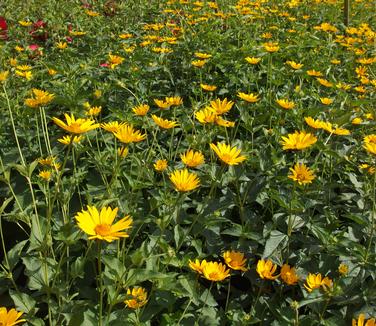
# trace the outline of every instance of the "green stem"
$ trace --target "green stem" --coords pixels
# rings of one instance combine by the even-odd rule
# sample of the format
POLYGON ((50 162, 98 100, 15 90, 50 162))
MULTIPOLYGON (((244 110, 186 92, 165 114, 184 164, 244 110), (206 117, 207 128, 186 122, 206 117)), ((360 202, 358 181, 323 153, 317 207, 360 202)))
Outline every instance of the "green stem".
POLYGON ((102 322, 103 304, 103 284, 102 271, 101 252, 102 248, 101 247, 101 241, 98 241, 98 275, 99 295, 99 314, 98 325, 101 326, 102 326, 102 322))

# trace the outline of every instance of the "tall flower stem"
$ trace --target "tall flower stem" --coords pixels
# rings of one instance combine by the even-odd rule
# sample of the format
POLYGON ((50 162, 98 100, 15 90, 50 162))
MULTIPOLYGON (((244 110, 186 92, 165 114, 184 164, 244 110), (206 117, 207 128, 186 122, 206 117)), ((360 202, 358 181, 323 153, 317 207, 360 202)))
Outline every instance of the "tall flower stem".
POLYGON ((99 296, 99 312, 98 325, 101 326, 102 326, 102 322, 103 306, 103 284, 102 271, 101 252, 102 250, 101 241, 98 241, 98 276, 99 296))
POLYGON ((371 198, 373 198, 372 208, 371 213, 371 227, 368 244, 365 257, 365 261, 367 261, 370 250, 372 245, 374 234, 375 229, 376 211, 376 172, 374 172, 373 175, 373 181, 371 194, 371 198))

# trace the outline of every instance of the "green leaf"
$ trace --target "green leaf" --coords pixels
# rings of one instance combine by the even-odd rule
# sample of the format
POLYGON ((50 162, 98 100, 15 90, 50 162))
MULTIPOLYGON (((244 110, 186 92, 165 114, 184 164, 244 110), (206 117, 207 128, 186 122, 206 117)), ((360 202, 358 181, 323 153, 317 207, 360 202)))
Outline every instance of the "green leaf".
POLYGON ((14 303, 17 310, 22 311, 25 313, 31 313, 31 312, 35 313, 37 311, 33 311, 35 306, 36 302, 31 296, 25 293, 17 292, 11 289, 9 291, 9 295, 10 295, 14 303))
POLYGON ((264 251, 262 257, 265 258, 270 257, 274 252, 278 247, 279 249, 285 245, 283 243, 287 241, 288 237, 287 235, 280 232, 281 231, 274 230, 272 231, 271 231, 269 239, 266 242, 264 251))

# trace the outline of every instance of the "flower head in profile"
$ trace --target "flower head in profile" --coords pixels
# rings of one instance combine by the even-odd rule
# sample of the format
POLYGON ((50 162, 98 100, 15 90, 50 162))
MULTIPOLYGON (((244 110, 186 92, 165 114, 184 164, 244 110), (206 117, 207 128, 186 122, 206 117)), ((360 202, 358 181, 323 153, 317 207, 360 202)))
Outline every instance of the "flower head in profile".
POLYGON ((303 131, 295 131, 294 134, 288 134, 287 137, 283 135, 281 143, 283 145, 283 149, 286 150, 301 150, 307 148, 311 146, 317 142, 317 138, 313 135, 311 133, 307 133, 303 131))
POLYGON ((278 105, 284 109, 289 110, 294 108, 295 107, 295 103, 286 99, 280 99, 276 100, 276 102, 278 105))
POLYGON ((234 104, 234 102, 226 100, 228 99, 226 98, 223 100, 217 99, 210 102, 211 107, 213 111, 214 112, 218 115, 224 114, 225 113, 231 110, 231 109, 234 104))
POLYGON ((357 320, 356 319, 352 319, 352 326, 375 326, 376 324, 376 319, 374 318, 369 319, 366 321, 365 315, 366 314, 360 314, 357 320), (365 320, 366 322, 365 324, 365 320))
POLYGON ((153 166, 154 166, 154 169, 159 172, 162 172, 167 169, 168 165, 168 163, 166 159, 160 159, 156 161, 153 166))
POLYGON ((311 170, 303 163, 296 163, 294 167, 290 169, 291 173, 288 175, 288 179, 289 178, 296 182, 300 185, 303 185, 311 183, 315 179, 315 175, 314 175, 312 170, 311 170))
POLYGON ((150 108, 149 105, 145 104, 140 104, 142 105, 135 106, 132 110, 136 116, 145 116, 148 112, 150 108))
POLYGON ((242 252, 235 251, 231 250, 232 251, 227 251, 223 253, 223 257, 227 266, 234 270, 240 270, 244 272, 248 270, 247 266, 246 268, 247 260, 242 252))
POLYGON ((258 64, 261 60, 261 58, 253 57, 246 57, 245 60, 250 64, 254 65, 258 64))
POLYGON ((126 123, 125 122, 111 121, 113 122, 104 123, 100 124, 101 128, 109 132, 113 132, 112 133, 116 132, 122 127, 126 125, 126 123))
POLYGON ((215 124, 219 126, 226 127, 233 127, 235 126, 235 122, 226 120, 221 117, 222 116, 217 116, 215 120, 215 124))
POLYGON ((170 129, 175 127, 179 125, 178 124, 176 121, 173 121, 166 119, 161 118, 156 116, 157 115, 153 115, 151 116, 153 120, 160 128, 165 129, 170 129))
POLYGON ((327 288, 331 288, 333 285, 332 281, 327 277, 322 278, 322 275, 319 273, 315 275, 316 274, 313 274, 309 273, 306 279, 306 284, 305 282, 304 286, 308 292, 312 292, 315 289, 322 287, 325 289, 323 290, 327 290, 327 288))
POLYGON ((260 99, 257 94, 250 93, 250 94, 239 92, 238 95, 238 97, 247 102, 252 103, 258 102, 260 99))
POLYGON ((130 308, 135 309, 139 308, 143 306, 147 303, 148 299, 147 298, 147 292, 144 288, 140 287, 135 287, 131 290, 132 289, 127 289, 127 295, 128 299, 127 299, 123 302, 130 308))
POLYGON ((276 264, 272 264, 274 263, 270 260, 264 260, 262 259, 258 261, 256 269, 257 272, 262 279, 266 279, 273 280, 277 279, 279 276, 279 274, 273 274, 276 272, 277 266, 276 264))
POLYGON ((169 104, 171 105, 169 106, 178 106, 184 103, 183 102, 183 101, 181 97, 179 96, 174 96, 170 97, 165 97, 165 102, 169 104))
POLYGON ((322 127, 322 123, 324 122, 318 119, 316 119, 316 120, 311 117, 304 117, 305 121, 307 124, 308 125, 312 128, 317 129, 321 129, 322 127))
POLYGON ((196 52, 195 53, 195 57, 199 58, 200 59, 208 59, 212 57, 212 55, 206 53, 196 52))
POLYGON ((7 80, 9 73, 9 71, 3 71, 1 72, 0 73, 0 82, 5 82, 7 80))
POLYGON ((26 321, 25 319, 18 319, 22 316, 23 312, 19 312, 13 308, 8 311, 7 308, 3 307, 0 307, 0 325, 3 326, 12 326, 17 324, 22 323, 26 321))
POLYGON ((170 108, 172 104, 166 101, 158 99, 154 99, 154 103, 161 109, 164 110, 170 108))
POLYGON ((320 97, 320 102, 324 105, 328 105, 332 104, 334 100, 329 98, 323 97, 321 99, 320 97))
POLYGON ((74 143, 78 144, 82 140, 82 136, 72 135, 67 135, 60 138, 59 137, 58 142, 62 143, 60 144, 68 145, 72 143, 74 143))
POLYGON ((216 262, 208 262, 203 265, 202 272, 202 274, 206 279, 214 282, 221 281, 225 280, 228 277, 230 277, 230 270, 226 268, 226 265, 216 262))
POLYGON ((121 142, 124 143, 128 143, 139 142, 145 139, 147 134, 143 134, 139 131, 135 129, 132 125, 125 124, 120 127, 117 131, 113 132, 114 136, 121 142))
POLYGON ((201 83, 200 86, 203 90, 208 91, 215 91, 217 88, 218 87, 214 85, 210 85, 201 83))
POLYGON ((205 160, 204 155, 199 151, 188 150, 188 151, 180 155, 180 157, 182 161, 186 166, 194 168, 195 167, 197 167, 203 164, 205 160))
POLYGON ((322 86, 329 87, 327 88, 333 87, 333 83, 332 83, 327 80, 326 79, 317 77, 316 79, 322 86))
POLYGON ((119 157, 123 158, 127 157, 127 156, 129 152, 129 151, 128 147, 123 147, 125 146, 121 147, 120 147, 117 149, 117 153, 119 157))
POLYGON ((174 185, 175 189, 180 192, 187 192, 196 189, 200 184, 200 180, 196 174, 192 172, 192 173, 187 170, 188 169, 184 169, 182 170, 176 170, 172 173, 169 175, 171 181, 174 185))
POLYGON ((372 134, 365 136, 363 140, 363 147, 367 152, 371 154, 376 155, 376 134, 372 134))
POLYGON ((198 259, 197 258, 194 262, 190 260, 189 261, 189 267, 193 270, 200 274, 204 273, 203 272, 204 265, 208 262, 204 259, 205 260, 201 261, 198 259))
POLYGON ((224 143, 217 143, 217 145, 216 145, 212 143, 210 145, 211 148, 224 163, 228 165, 236 165, 246 160, 246 156, 242 155, 240 155, 241 152, 242 151, 235 146, 233 147, 224 143))
POLYGON ((211 107, 207 107, 203 109, 198 111, 195 113, 195 117, 200 123, 205 124, 213 123, 216 121, 217 115, 212 109, 211 107))
POLYGON ((38 177, 40 177, 46 181, 49 181, 50 180, 52 175, 52 171, 48 170, 42 170, 44 171, 40 171, 38 175, 40 176, 38 177))
POLYGON ((79 228, 89 235, 89 240, 95 239, 104 240, 108 242, 112 242, 113 240, 117 240, 123 237, 128 237, 129 235, 125 230, 131 228, 132 222, 132 218, 128 215, 124 217, 120 220, 113 224, 113 223, 118 211, 118 208, 111 209, 110 207, 103 207, 100 212, 95 206, 87 206, 87 210, 83 210, 75 215, 79 228))
POLYGON ((347 264, 343 263, 341 263, 338 268, 338 273, 339 271, 340 275, 344 276, 344 275, 348 274, 349 270, 349 266, 347 264))
POLYGON ((25 105, 31 107, 31 108, 35 108, 49 104, 54 98, 55 95, 46 91, 40 90, 35 88, 34 87, 32 91, 34 96, 33 98, 28 98, 24 100, 25 105))
POLYGON ((65 122, 55 117, 54 116, 53 120, 58 126, 67 131, 74 134, 81 134, 97 128, 101 125, 100 124, 91 119, 84 119, 80 118, 76 119, 73 114, 70 115, 65 113, 64 115, 66 120, 66 122, 65 122))
POLYGON ((288 64, 292 69, 297 70, 302 68, 303 66, 303 64, 299 63, 294 62, 296 61, 291 61, 289 60, 285 62, 287 63, 285 64, 288 64))
POLYGON ((307 74, 310 76, 317 77, 321 77, 324 75, 319 71, 317 71, 313 69, 311 70, 307 70, 307 74))
POLYGON ((278 43, 276 42, 266 42, 268 43, 264 43, 263 46, 266 51, 270 53, 277 52, 280 48, 278 43))
POLYGON ((195 67, 200 68, 204 66, 207 62, 207 60, 194 60, 190 63, 195 67))
POLYGON ((299 281, 299 277, 296 273, 295 268, 291 267, 287 264, 284 264, 281 269, 281 271, 280 275, 282 280, 288 285, 294 285, 299 281))

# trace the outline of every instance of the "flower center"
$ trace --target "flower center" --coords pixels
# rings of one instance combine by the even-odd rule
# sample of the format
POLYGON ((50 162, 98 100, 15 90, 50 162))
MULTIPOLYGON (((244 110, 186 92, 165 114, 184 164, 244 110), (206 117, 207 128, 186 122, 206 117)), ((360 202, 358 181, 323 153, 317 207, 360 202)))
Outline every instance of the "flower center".
POLYGON ((94 229, 94 230, 97 235, 106 236, 110 234, 111 230, 111 226, 108 224, 98 224, 94 229))

